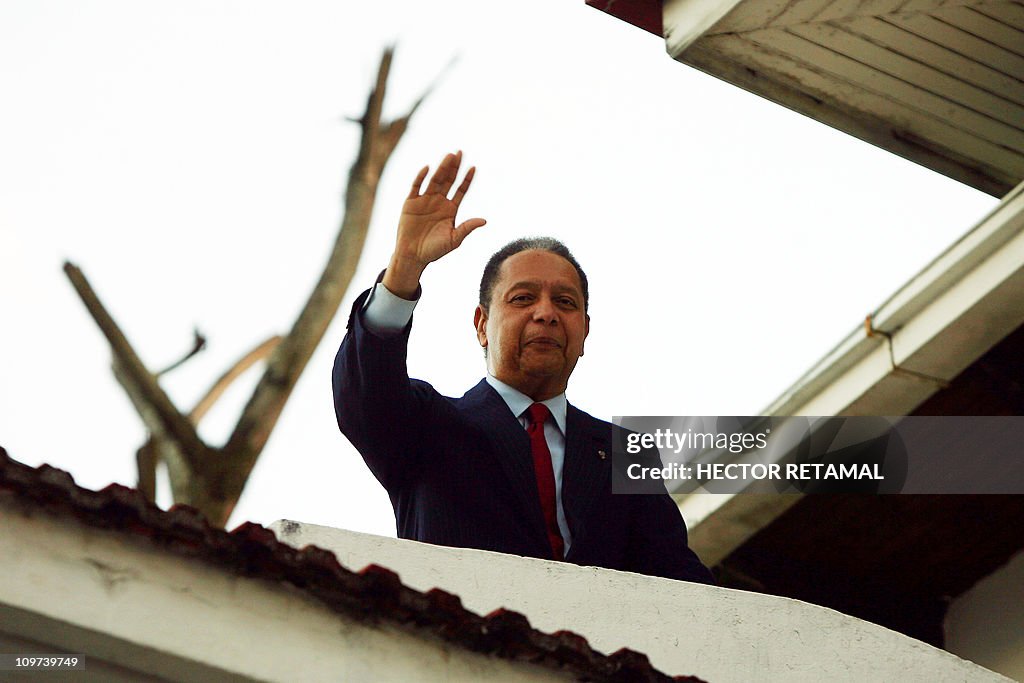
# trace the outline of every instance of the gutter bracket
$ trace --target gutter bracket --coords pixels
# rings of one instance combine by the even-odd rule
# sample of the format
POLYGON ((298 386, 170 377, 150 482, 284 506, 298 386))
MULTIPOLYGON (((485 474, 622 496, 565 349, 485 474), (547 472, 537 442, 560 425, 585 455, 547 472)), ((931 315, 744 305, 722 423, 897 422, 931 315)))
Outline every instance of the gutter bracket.
POLYGON ((941 389, 949 388, 950 382, 944 379, 936 377, 901 367, 895 361, 893 346, 893 334, 888 332, 875 328, 873 324, 873 314, 868 314, 865 319, 864 323, 866 336, 870 338, 877 336, 883 337, 887 342, 891 366, 893 373, 899 375, 927 382, 935 385, 941 389))

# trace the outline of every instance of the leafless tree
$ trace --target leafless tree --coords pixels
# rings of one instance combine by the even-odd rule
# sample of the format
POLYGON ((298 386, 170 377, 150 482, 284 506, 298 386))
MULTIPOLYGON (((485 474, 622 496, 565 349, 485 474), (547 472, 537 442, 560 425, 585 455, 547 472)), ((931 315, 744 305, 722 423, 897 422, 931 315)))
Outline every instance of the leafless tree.
MULTIPOLYGON (((65 273, 112 348, 114 374, 127 393, 149 432, 148 441, 138 450, 139 487, 150 499, 154 499, 156 467, 161 461, 167 466, 174 502, 188 504, 202 511, 212 524, 224 527, 295 385, 337 311, 358 264, 365 241, 383 169, 406 130, 410 120, 427 93, 420 97, 405 115, 390 121, 382 121, 382 108, 393 52, 390 48, 384 51, 364 113, 355 121, 362 127, 358 154, 348 176, 342 225, 322 275, 288 334, 263 341, 224 374, 187 416, 177 409, 158 382, 161 374, 148 371, 79 268, 69 262, 64 264, 65 273), (231 382, 247 368, 266 357, 266 368, 225 445, 212 447, 199 437, 195 426, 231 382)), ((200 350, 204 342, 197 332, 195 346, 186 359, 200 350)))

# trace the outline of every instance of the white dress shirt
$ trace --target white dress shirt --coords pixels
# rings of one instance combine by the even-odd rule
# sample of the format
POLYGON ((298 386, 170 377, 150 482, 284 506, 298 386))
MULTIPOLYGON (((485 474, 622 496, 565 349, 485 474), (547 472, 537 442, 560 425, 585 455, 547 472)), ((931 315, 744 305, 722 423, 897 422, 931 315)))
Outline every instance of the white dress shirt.
MULTIPOLYGON (((564 551, 567 555, 571 544, 571 536, 566 519, 562 502, 562 477, 565 454, 565 444, 567 401, 564 393, 541 402, 551 411, 551 418, 544 423, 544 434, 551 456, 555 482, 557 521, 565 546, 564 551)), ((406 300, 392 293, 381 283, 377 283, 363 308, 363 323, 370 332, 381 337, 392 336, 401 332, 411 319, 417 300, 406 300)), ((528 426, 527 410, 536 401, 489 374, 485 378, 488 383, 501 397, 525 430, 528 426)))

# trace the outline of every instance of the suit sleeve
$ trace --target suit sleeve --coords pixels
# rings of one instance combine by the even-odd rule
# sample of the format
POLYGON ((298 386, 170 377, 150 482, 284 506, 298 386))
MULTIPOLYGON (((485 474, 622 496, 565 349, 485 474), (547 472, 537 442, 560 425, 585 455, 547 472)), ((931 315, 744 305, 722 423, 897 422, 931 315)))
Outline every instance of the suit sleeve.
POLYGON ((349 317, 347 333, 336 355, 332 377, 335 412, 340 430, 358 450, 377 479, 391 493, 413 477, 425 456, 425 445, 432 442, 430 431, 437 421, 431 414, 436 410, 439 397, 430 385, 408 378, 406 359, 411 322, 397 335, 378 336, 368 330, 362 319, 364 302, 369 294, 369 289, 356 299, 349 317))
MULTIPOLYGON (((633 499, 633 517, 631 539, 633 546, 630 556, 635 560, 634 572, 700 583, 715 585, 716 581, 709 570, 689 547, 687 528, 678 507, 667 491, 662 480, 649 480, 643 483, 648 492, 644 493, 627 494, 633 499)), ((661 461, 656 448, 644 452, 642 458, 654 466, 660 465, 661 461)))
POLYGON ((632 537, 633 548, 630 556, 635 559, 636 566, 632 570, 639 573, 713 585, 717 584, 712 574, 689 547, 686 527, 677 505, 667 493, 659 494, 629 494, 634 500, 634 511, 632 537))

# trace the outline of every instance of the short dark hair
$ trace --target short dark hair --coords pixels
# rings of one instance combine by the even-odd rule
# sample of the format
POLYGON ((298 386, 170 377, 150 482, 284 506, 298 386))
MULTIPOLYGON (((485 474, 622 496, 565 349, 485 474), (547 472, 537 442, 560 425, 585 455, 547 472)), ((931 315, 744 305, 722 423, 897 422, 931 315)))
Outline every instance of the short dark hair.
POLYGON ((558 240, 550 237, 533 237, 517 239, 507 244, 492 255, 485 266, 481 280, 479 294, 479 304, 485 311, 489 310, 489 305, 501 267, 508 258, 523 251, 534 250, 548 251, 565 259, 574 267, 580 280, 584 302, 584 310, 588 310, 589 300, 588 280, 586 275, 578 262, 566 246, 558 240))

